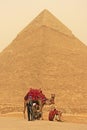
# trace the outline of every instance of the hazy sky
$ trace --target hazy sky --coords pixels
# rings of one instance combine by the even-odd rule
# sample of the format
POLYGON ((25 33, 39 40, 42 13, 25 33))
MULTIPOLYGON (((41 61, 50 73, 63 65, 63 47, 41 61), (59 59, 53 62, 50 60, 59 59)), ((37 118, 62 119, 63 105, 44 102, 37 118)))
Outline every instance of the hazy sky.
POLYGON ((53 14, 64 24, 72 31, 74 35, 78 38, 84 43, 87 45, 87 0, 0 0, 0 51, 2 50, 12 42, 19 32, 29 24, 42 10, 47 9, 53 14))

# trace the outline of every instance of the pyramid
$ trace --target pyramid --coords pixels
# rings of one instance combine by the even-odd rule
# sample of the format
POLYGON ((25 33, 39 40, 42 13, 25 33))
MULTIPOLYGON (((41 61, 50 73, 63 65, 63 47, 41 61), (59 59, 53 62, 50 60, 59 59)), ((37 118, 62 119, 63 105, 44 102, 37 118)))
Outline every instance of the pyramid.
POLYGON ((87 113, 87 46, 83 43, 77 38, 75 36, 69 28, 67 27, 52 14, 47 10, 44 10, 26 27, 21 31, 8 47, 3 50, 0 55, 0 108, 0 112, 2 113, 16 111, 22 111, 23 107, 23 99, 27 91, 31 88, 41 88, 43 92, 48 97, 49 97, 51 93, 55 93, 56 97, 55 102, 58 108, 58 109, 62 109, 63 112, 68 113, 87 113))

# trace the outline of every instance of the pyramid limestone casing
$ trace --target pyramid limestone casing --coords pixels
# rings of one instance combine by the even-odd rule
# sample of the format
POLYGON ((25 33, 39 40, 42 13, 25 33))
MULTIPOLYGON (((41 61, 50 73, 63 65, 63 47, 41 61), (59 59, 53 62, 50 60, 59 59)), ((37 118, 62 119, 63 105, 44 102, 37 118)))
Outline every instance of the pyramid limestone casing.
POLYGON ((81 41, 76 38, 68 28, 52 15, 49 11, 45 10, 42 13, 34 19, 26 28, 21 31, 11 44, 0 54, 0 96, 1 94, 0 101, 0 105, 3 107, 0 107, 0 111, 2 112, 13 111, 21 111, 23 107, 23 98, 25 94, 31 87, 36 88, 41 88, 44 94, 48 97, 49 97, 51 93, 55 93, 56 97, 55 102, 58 108, 62 110, 63 112, 72 113, 87 113, 87 46, 84 45, 81 41))

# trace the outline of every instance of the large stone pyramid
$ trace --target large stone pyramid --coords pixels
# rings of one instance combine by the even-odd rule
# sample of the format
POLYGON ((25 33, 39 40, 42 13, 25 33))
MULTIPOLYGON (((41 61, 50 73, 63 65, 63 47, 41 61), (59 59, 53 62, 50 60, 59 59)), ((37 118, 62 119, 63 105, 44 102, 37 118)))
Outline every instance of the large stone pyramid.
POLYGON ((72 113, 87 113, 87 46, 74 36, 71 31, 54 16, 53 16, 49 11, 45 10, 39 14, 26 28, 21 31, 8 47, 1 52, 0 57, 0 111, 1 113, 9 111, 21 111, 23 106, 23 98, 28 89, 32 87, 33 88, 41 88, 44 94, 48 97, 49 97, 51 93, 55 93, 56 95, 56 100, 55 102, 58 107, 58 108, 62 109, 63 112, 72 113))

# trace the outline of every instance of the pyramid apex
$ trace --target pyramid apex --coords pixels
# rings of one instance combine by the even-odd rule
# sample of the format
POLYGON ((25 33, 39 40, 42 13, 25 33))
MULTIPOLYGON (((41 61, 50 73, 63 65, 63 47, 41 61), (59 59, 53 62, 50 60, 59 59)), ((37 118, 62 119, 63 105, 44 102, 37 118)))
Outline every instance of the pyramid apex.
POLYGON ((50 13, 50 11, 46 9, 45 9, 40 13, 50 13))
POLYGON ((45 17, 46 16, 50 15, 53 16, 53 15, 49 10, 45 9, 37 16, 37 17, 41 15, 43 15, 44 19, 45 17))
POLYGON ((29 32, 27 33, 31 32, 29 33, 36 31, 34 30, 38 30, 36 29, 42 26, 47 26, 45 27, 53 29, 61 33, 66 35, 71 36, 73 35, 71 31, 72 30, 70 30, 59 20, 49 11, 46 9, 45 9, 30 23, 22 32, 22 33, 25 32, 29 32))
MULTIPOLYGON (((49 17, 55 17, 49 10, 45 9, 36 17, 41 16, 43 16, 43 19, 48 19, 49 17)), ((55 18, 53 18, 53 19, 54 19, 55 18)))

